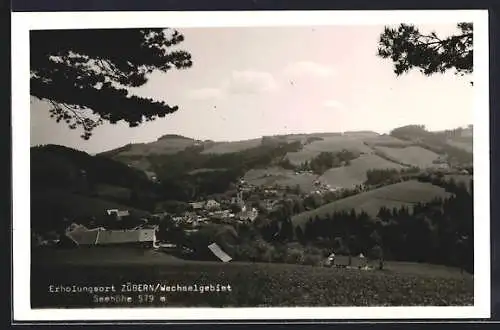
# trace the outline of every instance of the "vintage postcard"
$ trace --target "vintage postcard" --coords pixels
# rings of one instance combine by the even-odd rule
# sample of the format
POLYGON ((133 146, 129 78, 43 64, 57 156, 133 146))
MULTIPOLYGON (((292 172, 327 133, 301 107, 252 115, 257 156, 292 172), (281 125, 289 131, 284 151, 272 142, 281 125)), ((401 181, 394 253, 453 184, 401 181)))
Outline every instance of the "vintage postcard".
POLYGON ((14 180, 13 239, 14 317, 19 320, 212 320, 300 319, 485 318, 490 314, 488 29, 488 13, 484 11, 207 12, 13 13, 13 166, 14 180))

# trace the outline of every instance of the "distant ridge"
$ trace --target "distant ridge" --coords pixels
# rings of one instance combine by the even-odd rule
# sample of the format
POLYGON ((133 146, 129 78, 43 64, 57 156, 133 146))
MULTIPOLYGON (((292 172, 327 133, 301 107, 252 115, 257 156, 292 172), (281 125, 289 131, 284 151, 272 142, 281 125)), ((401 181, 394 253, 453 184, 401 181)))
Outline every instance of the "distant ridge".
POLYGON ((158 138, 157 141, 161 140, 170 139, 182 139, 189 140, 193 140, 195 139, 191 138, 176 134, 167 134, 158 138))

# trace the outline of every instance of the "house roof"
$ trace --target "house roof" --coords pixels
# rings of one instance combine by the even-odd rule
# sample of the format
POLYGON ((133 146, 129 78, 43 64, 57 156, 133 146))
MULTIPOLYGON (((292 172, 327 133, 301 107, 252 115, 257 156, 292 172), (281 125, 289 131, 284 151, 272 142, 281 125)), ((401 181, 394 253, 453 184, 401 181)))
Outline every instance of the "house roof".
POLYGON ((223 262, 228 262, 233 259, 221 249, 216 243, 213 243, 208 246, 208 247, 211 252, 218 258, 223 262))
POLYGON ((126 243, 143 242, 149 242, 154 241, 155 233, 154 229, 121 230, 103 230, 99 228, 96 230, 87 230, 78 228, 65 234, 79 245, 89 245, 112 244, 126 243))
MULTIPOLYGON (((346 266, 349 265, 349 256, 341 255, 336 255, 334 258, 334 264, 337 265, 342 265, 346 266)), ((366 263, 366 258, 357 256, 352 256, 351 259, 351 266, 355 266, 354 267, 367 264, 366 263)))

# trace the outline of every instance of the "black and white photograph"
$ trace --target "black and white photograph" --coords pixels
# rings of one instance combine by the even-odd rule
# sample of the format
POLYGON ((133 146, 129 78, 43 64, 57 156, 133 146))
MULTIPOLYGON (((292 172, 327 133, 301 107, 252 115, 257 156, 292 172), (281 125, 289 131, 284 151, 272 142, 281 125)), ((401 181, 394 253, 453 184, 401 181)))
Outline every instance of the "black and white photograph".
POLYGON ((89 317, 124 319, 134 317, 201 319, 278 317, 271 307, 279 307, 282 318, 299 318, 402 317, 489 316, 489 263, 488 56, 487 13, 477 11, 385 12, 315 13, 246 13, 186 13, 124 14, 123 20, 91 14, 20 13, 18 22, 27 22, 22 33, 27 45, 17 55, 19 89, 13 85, 18 127, 14 167, 14 280, 22 310, 45 319, 71 317, 84 309, 89 317))

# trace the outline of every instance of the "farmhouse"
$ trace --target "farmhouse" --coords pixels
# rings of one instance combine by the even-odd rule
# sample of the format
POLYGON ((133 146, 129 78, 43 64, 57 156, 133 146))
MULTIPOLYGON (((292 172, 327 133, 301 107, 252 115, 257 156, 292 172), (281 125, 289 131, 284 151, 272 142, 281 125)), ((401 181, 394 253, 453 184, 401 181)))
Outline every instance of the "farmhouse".
POLYGON ((193 202, 189 203, 191 206, 193 210, 199 210, 204 209, 202 208, 206 205, 205 204, 204 202, 193 202))
POLYGON ((108 209, 107 211, 106 211, 108 215, 112 215, 116 216, 117 219, 120 220, 124 217, 130 216, 130 214, 128 210, 109 209, 108 209))
POLYGON ((90 229, 86 228, 85 226, 73 224, 66 232, 66 237, 70 238, 77 246, 116 245, 130 245, 153 246, 156 241, 156 228, 139 228, 128 230, 107 230, 101 227, 90 229))
POLYGON ((205 208, 208 210, 214 210, 219 208, 221 204, 214 200, 208 200, 205 205, 205 208))
POLYGON ((155 172, 149 171, 145 171, 145 173, 147 177, 150 181, 155 182, 157 181, 157 176, 155 172))
POLYGON ((258 216, 258 210, 255 208, 248 209, 246 208, 248 207, 244 206, 238 216, 241 220, 244 220, 253 222, 258 216))
POLYGON ((363 254, 356 256, 336 255, 332 253, 328 258, 326 262, 327 267, 328 266, 333 266, 343 268, 363 268, 367 266, 367 261, 363 254))

